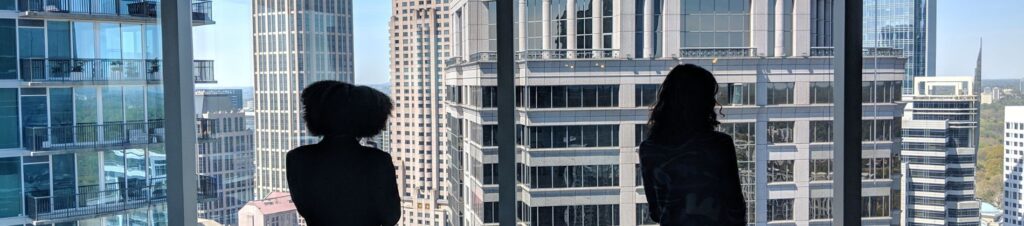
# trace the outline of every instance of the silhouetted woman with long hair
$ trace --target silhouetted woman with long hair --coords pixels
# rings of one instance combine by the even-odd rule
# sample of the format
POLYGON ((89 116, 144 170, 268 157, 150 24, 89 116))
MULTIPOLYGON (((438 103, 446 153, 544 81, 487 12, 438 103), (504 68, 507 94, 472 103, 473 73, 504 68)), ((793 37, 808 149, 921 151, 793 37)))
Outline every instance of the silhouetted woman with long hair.
POLYGON ((746 209, 738 175, 735 147, 730 136, 713 130, 719 123, 715 109, 718 104, 715 98, 718 86, 713 74, 698 66, 688 64, 675 67, 665 79, 660 89, 656 103, 651 112, 648 128, 649 136, 640 146, 639 153, 645 193, 648 202, 651 218, 662 225, 745 225, 746 209))
POLYGON ((298 212, 310 226, 333 225, 376 226, 393 226, 399 221, 401 213, 394 166, 389 154, 377 149, 360 145, 359 139, 376 135, 384 129, 392 109, 392 104, 388 96, 369 87, 352 85, 336 81, 320 81, 302 90, 301 99, 306 127, 311 135, 323 137, 319 143, 299 147, 287 153, 287 179, 292 199, 298 212))

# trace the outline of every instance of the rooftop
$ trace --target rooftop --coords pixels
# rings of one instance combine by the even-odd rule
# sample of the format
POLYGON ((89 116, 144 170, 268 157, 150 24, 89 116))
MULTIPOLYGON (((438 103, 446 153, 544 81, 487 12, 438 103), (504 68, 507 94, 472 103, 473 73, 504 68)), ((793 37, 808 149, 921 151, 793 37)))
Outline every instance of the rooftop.
POLYGON ((261 200, 257 200, 251 201, 246 204, 248 206, 253 206, 259 209, 261 213, 265 215, 278 213, 295 210, 295 206, 291 199, 290 194, 285 192, 273 192, 265 198, 261 200))

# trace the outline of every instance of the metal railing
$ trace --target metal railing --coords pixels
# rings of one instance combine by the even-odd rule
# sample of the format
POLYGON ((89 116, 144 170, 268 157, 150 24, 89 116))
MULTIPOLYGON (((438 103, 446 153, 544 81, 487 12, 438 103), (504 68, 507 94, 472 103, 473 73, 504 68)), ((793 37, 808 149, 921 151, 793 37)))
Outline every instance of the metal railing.
MULTIPOLYGON (((145 18, 156 18, 158 14, 158 10, 159 1, 149 0, 19 0, 19 11, 24 12, 39 12, 90 15, 115 16, 121 16, 145 18)), ((212 21, 212 2, 209 0, 192 0, 192 19, 199 21, 212 21)))
MULTIPOLYGON (((56 221, 62 219, 67 219, 83 217, 92 217, 107 214, 112 214, 165 202, 167 197, 166 177, 147 179, 128 179, 127 181, 85 186, 66 188, 55 188, 52 195, 44 196, 33 196, 30 191, 25 197, 25 208, 26 214, 32 221, 56 221)), ((218 182, 215 178, 207 176, 197 176, 197 195, 200 200, 208 200, 218 197, 218 182)))
MULTIPOLYGON (((517 52, 514 57, 517 61, 540 60, 580 59, 605 59, 616 58, 620 56, 620 51, 615 49, 587 49, 583 50, 567 49, 556 49, 554 50, 530 50, 517 52)), ((464 63, 481 62, 497 62, 497 52, 478 52, 472 54, 467 58, 456 57, 450 58, 445 61, 446 65, 450 66, 464 63)))
POLYGON ((748 47, 702 47, 700 48, 684 48, 680 49, 680 57, 685 58, 697 58, 720 57, 752 57, 756 56, 756 49, 748 47))
MULTIPOLYGON (((868 57, 903 57, 904 55, 901 49, 890 48, 884 47, 886 48, 866 48, 862 50, 863 56, 868 57)), ((821 56, 826 56, 830 57, 835 55, 834 47, 810 47, 810 56, 816 57, 821 56)))
POLYGON ((105 123, 101 125, 76 125, 41 127, 34 127, 28 126, 24 128, 23 145, 28 151, 51 151, 81 149, 98 149, 109 147, 124 146, 142 144, 155 144, 164 142, 164 121, 151 121, 149 122, 133 122, 105 123))
MULTIPOLYGON (((60 59, 38 58, 26 58, 20 60, 21 80, 28 82, 86 82, 109 81, 162 81, 163 77, 160 60, 133 59, 60 59)), ((215 82, 213 66, 213 60, 195 60, 193 75, 196 83, 208 83, 215 82)))
POLYGON ((834 56, 834 48, 832 47, 811 47, 810 50, 810 56, 834 56))

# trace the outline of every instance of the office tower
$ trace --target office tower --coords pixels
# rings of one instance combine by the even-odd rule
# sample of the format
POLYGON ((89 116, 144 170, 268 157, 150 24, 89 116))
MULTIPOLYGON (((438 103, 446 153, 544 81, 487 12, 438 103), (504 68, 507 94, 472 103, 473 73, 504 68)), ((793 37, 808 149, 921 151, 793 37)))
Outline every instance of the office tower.
POLYGON ((1024 225, 1024 201, 1022 201, 1022 194, 1024 183, 1024 148, 1024 106, 1007 106, 1005 109, 1004 141, 1003 174, 1004 185, 1003 189, 1004 193, 1002 206, 1003 210, 1001 223, 1006 226, 1019 226, 1024 225))
POLYGON ((242 109, 233 104, 241 94, 239 89, 237 95, 227 92, 196 91, 197 145, 198 160, 197 169, 198 174, 210 178, 212 183, 219 188, 217 198, 205 200, 199 203, 198 213, 199 217, 212 220, 225 225, 237 225, 237 211, 248 201, 253 199, 253 176, 255 169, 253 161, 253 139, 252 130, 245 127, 245 115, 242 109))
MULTIPOLYGON (((147 1, 116 2, 112 1, 92 1, 92 5, 74 1, 22 0, 0 2, 0 37, 4 44, 0 51, 0 122, 0 225, 99 225, 166 224, 166 157, 165 140, 163 78, 178 75, 165 75, 162 60, 161 31, 157 16, 158 2, 147 1)), ((192 23, 197 26, 212 24, 211 1, 193 1, 192 23)), ((212 61, 195 61, 195 82, 204 83, 214 82, 212 61)))
POLYGON ((403 204, 402 225, 438 225, 446 223, 446 174, 447 166, 445 157, 446 147, 444 110, 443 101, 445 97, 442 78, 445 65, 443 61, 449 56, 450 44, 448 0, 423 1, 419 0, 392 0, 392 16, 389 24, 390 42, 391 95, 396 103, 390 123, 390 153, 397 171, 399 191, 403 204))
POLYGON ((963 77, 919 77, 914 79, 914 92, 903 99, 907 104, 904 116, 902 162, 901 166, 904 173, 903 198, 905 209, 901 219, 903 225, 978 225, 980 220, 979 215, 980 203, 975 200, 975 164, 978 145, 979 121, 979 100, 975 78, 968 76, 963 77))
POLYGON ((296 226, 303 225, 301 219, 289 194, 284 192, 271 192, 265 199, 250 201, 241 208, 238 212, 239 226, 247 226, 251 225, 258 226, 270 225, 283 226, 296 226))
POLYGON ((273 191, 288 191, 285 170, 285 153, 291 149, 304 145, 319 142, 317 138, 308 135, 301 117, 300 91, 313 82, 325 80, 336 80, 350 83, 354 81, 352 44, 352 0, 321 1, 311 0, 280 1, 274 0, 254 0, 253 5, 253 24, 255 116, 256 197, 264 197, 273 191))
POLYGON ((196 95, 225 95, 229 98, 230 102, 227 104, 230 104, 232 108, 243 109, 244 105, 243 89, 196 89, 196 95))
MULTIPOLYGON (((531 225, 651 225, 637 158, 637 145, 643 141, 649 108, 666 73, 680 63, 698 64, 716 73, 720 92, 718 102, 723 105, 720 130, 734 137, 749 222, 757 224, 830 225, 832 196, 832 86, 831 5, 821 5, 829 1, 679 1, 529 0, 517 2, 516 34, 495 34, 495 1, 469 0, 451 3, 453 52, 445 72, 448 114, 452 225, 477 225, 497 222, 497 179, 495 37, 516 37, 516 176, 519 183, 517 195, 519 220, 531 225)), ((901 52, 882 47, 865 50, 863 172, 863 221, 866 226, 898 224, 899 205, 898 136, 903 109, 899 102, 906 61, 901 52)))
POLYGON ((903 84, 904 94, 912 93, 912 82, 914 77, 927 76, 935 76, 936 44, 937 0, 865 0, 864 5, 863 30, 864 28, 863 44, 865 48, 890 48, 902 50, 903 54, 907 59, 906 74, 903 84))

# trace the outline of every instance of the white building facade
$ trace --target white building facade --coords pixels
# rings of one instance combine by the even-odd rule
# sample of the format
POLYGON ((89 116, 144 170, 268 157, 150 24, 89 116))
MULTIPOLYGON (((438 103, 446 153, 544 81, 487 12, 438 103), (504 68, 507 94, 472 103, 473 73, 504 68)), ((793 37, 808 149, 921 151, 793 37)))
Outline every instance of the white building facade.
POLYGON ((980 225, 980 202, 976 200, 975 184, 976 158, 978 143, 980 102, 977 90, 978 85, 973 77, 919 77, 914 79, 913 94, 905 96, 906 107, 903 132, 902 167, 904 174, 902 200, 906 208, 901 219, 903 225, 980 225))
POLYGON ((249 201, 253 200, 254 170, 253 131, 245 126, 245 113, 236 103, 234 95, 224 92, 196 91, 197 147, 197 174, 213 179, 207 181, 218 188, 216 197, 199 201, 198 213, 199 217, 212 220, 225 225, 238 225, 237 213, 239 209, 249 201))
POLYGON ((1004 189, 1003 203, 1002 224, 1008 226, 1017 226, 1024 225, 1024 202, 1022 202, 1022 186, 1024 186, 1024 159, 1024 106, 1008 106, 1005 108, 1004 143, 1004 154, 1003 169, 1004 189))
POLYGON ((299 146, 319 142, 317 138, 308 135, 301 117, 300 91, 314 82, 325 80, 336 80, 350 83, 354 82, 352 27, 352 0, 325 1, 303 0, 280 1, 274 0, 254 0, 253 5, 253 46, 255 122, 256 197, 264 197, 273 191, 288 191, 285 169, 285 158, 287 151, 299 146))
POLYGON ((395 103, 395 108, 388 128, 387 145, 395 166, 403 210, 401 225, 441 225, 447 222, 447 177, 445 172, 448 167, 445 159, 446 147, 443 80, 444 60, 450 56, 450 19, 448 1, 438 0, 429 1, 415 0, 392 0, 392 16, 389 24, 390 38, 391 95, 395 103))
MULTIPOLYGON (((649 109, 665 76, 676 64, 687 63, 703 66, 717 75, 723 116, 720 130, 734 137, 750 223, 758 225, 831 225, 832 183, 832 61, 830 11, 826 1, 696 1, 528 0, 517 2, 516 33, 516 45, 517 192, 519 221, 528 225, 652 225, 638 169, 637 145, 643 140, 649 109)), ((492 225, 497 222, 497 130, 495 56, 494 1, 456 0, 451 3, 454 54, 448 62, 445 78, 448 100, 450 205, 453 225, 492 225)), ((865 78, 863 195, 864 225, 889 225, 898 223, 899 207, 898 135, 902 116, 901 91, 906 59, 892 49, 865 50, 865 78)))

